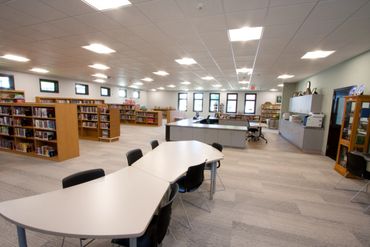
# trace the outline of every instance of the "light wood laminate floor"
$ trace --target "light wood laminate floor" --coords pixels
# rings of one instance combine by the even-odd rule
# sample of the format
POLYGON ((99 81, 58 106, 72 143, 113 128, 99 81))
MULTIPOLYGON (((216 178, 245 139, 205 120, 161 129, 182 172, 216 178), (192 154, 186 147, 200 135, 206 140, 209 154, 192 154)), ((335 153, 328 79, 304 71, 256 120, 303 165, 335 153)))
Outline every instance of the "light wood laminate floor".
MULTIPOLYGON (((186 204, 194 229, 190 231, 183 227, 184 215, 179 204, 175 202, 171 228, 177 240, 168 235, 164 241, 164 247, 175 246, 277 246, 281 247, 298 246, 370 246, 370 216, 362 212, 366 205, 348 202, 354 192, 333 189, 335 182, 341 177, 332 169, 334 161, 324 156, 304 154, 280 137, 277 132, 268 130, 264 133, 270 143, 249 143, 247 150, 224 148, 225 159, 219 171, 227 190, 216 192, 214 201, 210 202, 211 214, 186 204)), ((121 125, 121 141, 112 143, 102 143, 90 141, 80 141, 80 157, 59 163, 0 152, 0 201, 14 199, 60 189, 62 178, 80 170, 102 167, 108 174, 128 165, 124 153, 133 148, 141 148, 145 153, 150 150, 149 140, 155 139, 164 142, 164 128, 121 125)), ((15 226, 0 218, 0 247, 17 246, 15 226)), ((27 231, 29 246, 60 246, 62 238, 53 236, 27 231)), ((346 179, 341 185, 346 188, 358 189, 362 182, 346 179)), ((110 246, 110 240, 97 240, 91 246, 110 246)), ((190 202, 199 203, 197 193, 184 195, 190 202)), ((65 246, 78 246, 78 240, 67 238, 65 246)), ((358 200, 370 204, 370 197, 364 193, 358 200)), ((206 190, 210 187, 206 183, 202 188, 206 190)))

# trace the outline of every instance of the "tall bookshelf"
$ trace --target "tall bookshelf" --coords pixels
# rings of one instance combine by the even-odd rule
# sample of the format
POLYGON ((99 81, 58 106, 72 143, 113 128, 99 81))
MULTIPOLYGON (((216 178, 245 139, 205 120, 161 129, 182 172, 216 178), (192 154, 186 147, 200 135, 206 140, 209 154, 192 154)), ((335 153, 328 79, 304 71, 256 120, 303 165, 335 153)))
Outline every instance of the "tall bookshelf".
POLYGON ((105 102, 104 100, 100 99, 95 99, 77 98, 71 98, 53 97, 38 97, 40 96, 36 97, 36 102, 39 103, 56 103, 75 104, 104 104, 105 102))
POLYGON ((18 90, 0 90, 0 103, 24 103, 25 101, 25 95, 24 91, 18 90))
POLYGON ((162 112, 158 111, 148 111, 138 110, 140 111, 136 111, 136 124, 144 124, 157 126, 161 126, 162 124, 162 112))
POLYGON ((77 106, 78 118, 79 137, 82 139, 93 140, 107 140, 112 141, 119 140, 120 133, 119 110, 116 108, 110 108, 106 105, 98 104, 82 104, 77 106))
POLYGON ((281 104, 273 104, 269 102, 267 102, 261 105, 261 122, 266 122, 267 119, 279 119, 281 104))
POLYGON ((0 103, 0 150, 30 156, 56 161, 61 161, 79 156, 78 130, 77 127, 77 111, 76 106, 67 104, 51 104, 17 103, 0 103))

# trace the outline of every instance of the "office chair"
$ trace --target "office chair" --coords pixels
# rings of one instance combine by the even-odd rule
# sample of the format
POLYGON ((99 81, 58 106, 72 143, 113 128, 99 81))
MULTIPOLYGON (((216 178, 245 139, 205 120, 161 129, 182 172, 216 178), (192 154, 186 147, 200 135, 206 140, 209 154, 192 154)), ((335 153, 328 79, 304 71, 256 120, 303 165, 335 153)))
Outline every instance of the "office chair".
POLYGON ((142 149, 133 149, 126 153, 127 160, 128 162, 128 166, 130 166, 135 162, 140 159, 143 155, 142 151, 140 150, 142 149))
MULTIPOLYGON (((204 170, 206 162, 205 162, 198 165, 190 167, 188 169, 185 176, 182 177, 176 182, 179 186, 179 191, 181 194, 196 191, 202 184, 204 180, 204 170)), ((179 198, 187 220, 189 229, 192 229, 192 227, 186 210, 183 201, 182 196, 179 197, 179 198)), ((210 212, 210 210, 208 204, 206 200, 204 200, 205 203, 208 209, 204 211, 210 212)), ((197 207, 204 210, 204 209, 188 201, 187 202, 189 203, 196 207, 197 207)), ((200 193, 202 192, 197 191, 200 193)))
MULTIPOLYGON (((212 147, 217 149, 218 151, 222 152, 223 150, 223 146, 221 144, 217 143, 212 143, 212 147)), ((223 188, 222 190, 225 190, 226 189, 224 184, 218 172, 216 173, 218 178, 218 179, 220 182, 223 188)), ((206 163, 205 170, 211 170, 211 164, 208 163, 207 165, 206 163)), ((217 169, 220 168, 221 164, 221 162, 220 161, 216 162, 218 163, 217 165, 217 169)))
MULTIPOLYGON (((75 173, 66 177, 62 179, 62 185, 63 189, 67 188, 87 182, 100 178, 105 176, 105 173, 103 169, 90 169, 92 170, 88 170, 75 173)), ((80 242, 80 247, 84 247, 88 245, 92 242, 95 240, 93 239, 92 239, 85 244, 83 244, 83 240, 87 240, 81 237, 80 242)), ((65 237, 63 237, 62 246, 63 247, 64 245, 65 237)))
MULTIPOLYGON (((172 204, 178 193, 179 189, 179 185, 175 183, 171 185, 171 190, 169 198, 165 205, 162 205, 159 210, 158 215, 154 215, 152 219, 143 236, 139 237, 137 240, 137 247, 156 247, 161 244, 165 236, 169 229, 168 228, 171 220, 172 208, 172 204)), ((111 241, 113 245, 114 244, 121 246, 129 246, 129 239, 114 239, 111 241)))
POLYGON ((355 153, 351 152, 347 153, 347 166, 346 164, 347 171, 346 175, 344 177, 349 174, 353 175, 362 179, 368 180, 367 181, 364 186, 361 187, 356 194, 352 197, 350 201, 354 202, 355 198, 362 192, 367 192, 368 190, 368 186, 370 183, 370 173, 366 171, 367 163, 367 162, 364 157, 360 155, 355 153))
POLYGON ((158 145, 159 147, 159 143, 158 140, 152 140, 150 143, 152 150, 154 150, 158 145))
POLYGON ((262 133, 262 127, 251 127, 250 124, 249 120, 247 120, 247 126, 248 132, 247 130, 247 135, 246 140, 247 138, 248 142, 251 140, 257 142, 255 141, 259 141, 260 138, 264 140, 265 140, 266 144, 268 142, 267 140, 262 133))

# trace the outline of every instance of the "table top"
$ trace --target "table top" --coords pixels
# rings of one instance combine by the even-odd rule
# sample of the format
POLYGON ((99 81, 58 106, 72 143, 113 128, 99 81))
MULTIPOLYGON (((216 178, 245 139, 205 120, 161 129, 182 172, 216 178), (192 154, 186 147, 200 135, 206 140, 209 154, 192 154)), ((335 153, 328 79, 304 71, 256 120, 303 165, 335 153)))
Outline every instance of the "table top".
POLYGON ((128 167, 99 179, 69 188, 29 197, 0 203, 0 215, 12 222, 25 228, 49 234, 61 235, 69 237, 86 238, 128 238, 141 236, 145 231, 153 215, 168 187, 169 183, 137 168, 133 167, 128 167))
POLYGON ((185 174, 189 167, 200 164, 207 160, 207 163, 214 162, 223 159, 224 155, 221 152, 209 145, 198 141, 176 141, 174 142, 166 142, 162 143, 156 148, 145 155, 133 164, 133 166, 141 169, 155 176, 163 179, 171 183, 175 182, 179 178, 184 174, 185 174))

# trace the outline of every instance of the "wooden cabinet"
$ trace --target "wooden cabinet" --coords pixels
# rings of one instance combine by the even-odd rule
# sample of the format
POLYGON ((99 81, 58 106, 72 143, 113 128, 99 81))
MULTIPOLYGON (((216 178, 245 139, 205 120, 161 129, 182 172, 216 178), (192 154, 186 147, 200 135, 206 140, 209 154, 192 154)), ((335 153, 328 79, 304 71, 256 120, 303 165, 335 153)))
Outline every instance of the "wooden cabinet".
POLYGON ((78 130, 77 127, 77 110, 75 105, 61 104, 43 104, 21 103, 0 103, 0 150, 6 151, 57 161, 61 161, 79 156, 78 130))
POLYGON ((290 99, 289 110, 290 112, 294 113, 309 114, 310 112, 315 113, 320 113, 321 111, 322 99, 322 95, 308 95, 293 97, 290 99))
POLYGON ((24 91, 16 90, 0 90, 0 103, 24 103, 25 101, 25 96, 24 91))
POLYGON ((343 175, 347 172, 346 168, 347 158, 347 153, 353 151, 357 151, 363 153, 370 153, 369 147, 370 125, 369 127, 370 103, 370 95, 361 95, 359 96, 346 96, 345 100, 342 123, 340 138, 338 148, 338 152, 336 161, 335 168, 339 173, 343 175))
POLYGON ((138 110, 140 111, 136 111, 136 123, 139 124, 145 124, 158 126, 162 126, 162 112, 158 111, 146 111, 138 110))
POLYGON ((113 108, 100 106, 99 109, 100 113, 99 114, 99 140, 108 141, 110 142, 119 140, 120 134, 120 116, 119 109, 115 108, 113 108))
POLYGON ((279 119, 281 104, 273 104, 269 102, 267 102, 261 105, 261 120, 262 122, 266 122, 267 119, 279 119))

